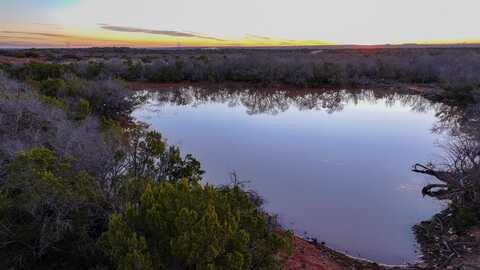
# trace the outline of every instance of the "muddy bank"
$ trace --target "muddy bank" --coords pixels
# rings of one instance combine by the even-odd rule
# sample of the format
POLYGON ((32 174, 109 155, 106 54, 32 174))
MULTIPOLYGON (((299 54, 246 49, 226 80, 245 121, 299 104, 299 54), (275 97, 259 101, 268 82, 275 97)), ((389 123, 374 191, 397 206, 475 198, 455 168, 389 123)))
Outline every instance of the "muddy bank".
POLYGON ((294 239, 294 247, 293 254, 290 256, 283 269, 286 270, 330 270, 353 269, 361 270, 366 269, 376 270, 393 269, 416 269, 412 266, 391 266, 383 265, 365 260, 353 258, 329 248, 324 245, 308 241, 297 236, 294 239))

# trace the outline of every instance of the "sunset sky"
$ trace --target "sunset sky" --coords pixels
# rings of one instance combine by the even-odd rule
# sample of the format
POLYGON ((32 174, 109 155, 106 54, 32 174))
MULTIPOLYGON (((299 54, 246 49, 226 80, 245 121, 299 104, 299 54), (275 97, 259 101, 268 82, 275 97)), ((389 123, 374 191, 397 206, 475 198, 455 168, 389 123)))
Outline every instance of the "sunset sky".
POLYGON ((480 0, 294 0, 243 0, 239 1, 225 0, 74 0, 0 0, 0 47, 45 47, 116 46, 154 47, 169 46, 242 46, 305 45, 340 44, 384 44, 421 43, 480 43, 480 0))

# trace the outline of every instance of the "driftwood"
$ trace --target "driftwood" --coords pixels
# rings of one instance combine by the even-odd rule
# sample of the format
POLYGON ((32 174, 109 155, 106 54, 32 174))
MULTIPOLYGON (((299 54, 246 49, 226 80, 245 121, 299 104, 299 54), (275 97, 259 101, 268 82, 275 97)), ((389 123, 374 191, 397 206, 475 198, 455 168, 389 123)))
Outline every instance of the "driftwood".
POLYGON ((435 170, 433 168, 420 164, 416 163, 413 167, 412 171, 415 172, 429 175, 433 176, 442 182, 443 182, 447 185, 452 187, 456 187, 460 188, 462 183, 457 180, 456 174, 447 171, 443 171, 435 170))
POLYGON ((425 174, 433 176, 444 184, 430 184, 423 187, 422 191, 422 195, 427 195, 431 197, 435 197, 439 199, 450 199, 450 195, 460 192, 464 189, 463 182, 458 180, 459 178, 457 174, 451 172, 445 171, 435 170, 431 167, 426 166, 421 164, 414 164, 412 171, 415 172, 425 174))
MULTIPOLYGON (((457 231, 453 230, 449 221, 453 214, 452 209, 446 209, 428 221, 421 222, 413 227, 418 242, 419 242, 422 253, 422 257, 429 265, 429 269, 443 269, 452 264, 456 266, 463 265, 462 257, 467 256, 475 256, 472 254, 478 254, 479 243, 475 238, 467 233, 460 233, 457 231)), ((464 269, 462 268, 453 268, 456 269, 464 269)))
POLYGON ((423 196, 427 195, 431 197, 440 197, 440 198, 445 196, 449 193, 448 189, 448 185, 444 184, 429 184, 422 188, 422 194, 423 196), (436 189, 438 190, 433 190, 436 189))

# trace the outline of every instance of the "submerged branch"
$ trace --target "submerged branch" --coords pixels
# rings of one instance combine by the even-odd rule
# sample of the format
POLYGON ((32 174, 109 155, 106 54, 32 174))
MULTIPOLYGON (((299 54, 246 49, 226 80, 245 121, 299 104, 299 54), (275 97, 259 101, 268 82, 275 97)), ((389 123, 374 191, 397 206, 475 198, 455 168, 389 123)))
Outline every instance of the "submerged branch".
MULTIPOLYGON (((412 171, 415 172, 430 175, 445 183, 447 187, 452 188, 460 188, 462 187, 461 183, 462 182, 457 180, 457 175, 451 172, 438 170, 434 170, 432 166, 426 166, 418 163, 413 166, 413 167, 412 171)), ((437 187, 439 186, 435 186, 433 187, 437 187)))
POLYGON ((447 194, 448 194, 448 185, 444 184, 430 184, 422 188, 422 194, 423 196, 427 195, 431 197, 438 197, 438 198, 442 197, 447 194), (434 189, 439 189, 437 190, 432 190, 434 189))

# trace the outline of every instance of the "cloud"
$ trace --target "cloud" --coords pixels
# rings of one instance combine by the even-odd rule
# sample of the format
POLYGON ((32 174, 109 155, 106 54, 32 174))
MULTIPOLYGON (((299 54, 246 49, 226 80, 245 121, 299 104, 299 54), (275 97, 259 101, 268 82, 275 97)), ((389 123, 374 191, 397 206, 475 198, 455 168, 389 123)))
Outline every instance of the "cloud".
POLYGON ((36 42, 20 41, 13 41, 11 42, 0 42, 0 48, 47 48, 58 47, 62 47, 61 45, 53 43, 40 43, 36 42))
POLYGON ((267 41, 272 40, 272 38, 264 36, 262 36, 251 34, 245 34, 245 38, 247 39, 258 40, 263 40, 267 41))
POLYGON ((168 30, 157 30, 138 28, 132 27, 116 26, 105 24, 98 24, 100 25, 102 29, 119 32, 140 33, 148 34, 161 35, 175 37, 196 38, 203 39, 219 41, 225 41, 225 40, 217 38, 193 33, 189 32, 184 32, 168 30))
POLYGON ((46 33, 42 32, 31 32, 15 31, 11 31, 3 30, 5 31, 0 31, 0 33, 6 34, 10 34, 27 35, 33 35, 46 37, 65 38, 70 38, 73 36, 61 34, 46 33))
POLYGON ((43 27, 47 27, 53 29, 59 30, 63 30, 64 28, 59 25, 55 24, 47 23, 34 22, 30 24, 35 25, 37 25, 43 27))
POLYGON ((20 39, 37 40, 43 40, 42 38, 38 37, 34 37, 18 36, 1 35, 0 34, 0 39, 20 39))

